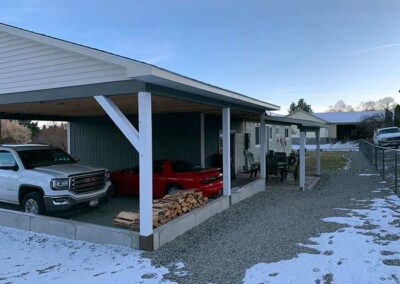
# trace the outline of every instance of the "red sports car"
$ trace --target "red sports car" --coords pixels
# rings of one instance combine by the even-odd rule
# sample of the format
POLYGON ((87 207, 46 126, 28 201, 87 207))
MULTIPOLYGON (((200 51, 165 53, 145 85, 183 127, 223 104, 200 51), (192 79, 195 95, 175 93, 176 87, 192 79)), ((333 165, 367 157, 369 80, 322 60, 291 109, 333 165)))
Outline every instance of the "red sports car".
MULTIPOLYGON (((223 188, 222 174, 218 168, 202 169, 204 168, 197 167, 186 161, 158 160, 153 162, 153 194, 154 198, 160 198, 172 191, 186 189, 194 189, 203 193, 203 195, 208 197, 213 195, 217 195, 221 193, 223 188)), ((139 167, 112 172, 110 176, 111 180, 116 187, 116 191, 118 194, 129 195, 139 195, 139 167)))

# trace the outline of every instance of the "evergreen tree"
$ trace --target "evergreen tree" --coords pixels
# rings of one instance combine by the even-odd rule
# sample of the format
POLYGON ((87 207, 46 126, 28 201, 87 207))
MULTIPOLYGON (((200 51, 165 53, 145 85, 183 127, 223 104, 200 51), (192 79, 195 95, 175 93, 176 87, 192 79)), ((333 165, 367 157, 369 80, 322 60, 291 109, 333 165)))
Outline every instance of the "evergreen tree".
POLYGON ((311 113, 312 112, 311 105, 306 103, 304 99, 305 98, 301 98, 296 105, 293 101, 291 104, 289 108, 289 113, 292 113, 296 111, 300 110, 311 113))

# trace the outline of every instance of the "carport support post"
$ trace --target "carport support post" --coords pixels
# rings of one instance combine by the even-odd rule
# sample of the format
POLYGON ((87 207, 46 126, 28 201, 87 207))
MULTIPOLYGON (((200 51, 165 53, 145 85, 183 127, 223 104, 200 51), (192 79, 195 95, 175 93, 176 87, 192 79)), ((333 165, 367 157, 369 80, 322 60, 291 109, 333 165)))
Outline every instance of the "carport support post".
POLYGON ((139 196, 140 218, 140 228, 139 245, 140 249, 150 251, 154 250, 153 233, 152 206, 153 202, 152 169, 152 120, 151 93, 145 92, 138 92, 138 108, 139 128, 140 132, 135 128, 110 98, 101 95, 93 97, 99 104, 128 140, 139 153, 139 196))
POLYGON ((201 113, 200 116, 200 155, 201 167, 204 168, 205 168, 205 117, 204 113, 201 113))
POLYGON ((266 176, 266 131, 265 118, 265 114, 264 112, 261 116, 260 121, 260 155, 259 159, 260 165, 260 176, 261 178, 265 178, 266 176))
MULTIPOLYGON (((67 153, 71 155, 71 137, 70 122, 67 122, 67 153)), ((1 131, 1 126, 0 128, 0 133, 1 131)))
POLYGON ((316 172, 316 176, 320 176, 321 175, 320 162, 320 130, 318 130, 315 132, 316 140, 316 172))
POLYGON ((230 141, 230 108, 223 108, 222 115, 223 124, 222 127, 223 149, 223 195, 226 196, 231 196, 231 171, 230 146, 231 148, 230 141))
POLYGON ((305 188, 305 147, 306 133, 305 131, 301 129, 300 132, 300 148, 299 155, 300 163, 299 172, 300 190, 304 190, 305 188))
POLYGON ((153 203, 153 190, 152 163, 153 159, 152 154, 152 118, 151 97, 151 93, 145 92, 138 92, 138 107, 139 129, 139 143, 140 147, 139 156, 139 195, 140 217, 140 249, 153 250, 153 219, 152 217, 153 211, 152 207, 153 203))

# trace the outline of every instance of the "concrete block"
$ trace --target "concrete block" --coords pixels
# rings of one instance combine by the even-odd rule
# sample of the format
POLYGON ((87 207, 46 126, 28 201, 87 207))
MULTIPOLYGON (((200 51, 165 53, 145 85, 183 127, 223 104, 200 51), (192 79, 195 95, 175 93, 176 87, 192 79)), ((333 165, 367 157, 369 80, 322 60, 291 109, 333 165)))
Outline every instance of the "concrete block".
POLYGON ((238 203, 239 201, 239 192, 235 192, 231 194, 231 201, 232 205, 238 203))
POLYGON ((192 213, 195 215, 196 221, 196 225, 198 225, 200 224, 209 218, 219 213, 221 209, 221 205, 220 201, 216 200, 215 200, 202 207, 197 209, 192 213))
POLYGON ((247 188, 245 188, 245 189, 239 192, 239 201, 241 201, 251 196, 252 194, 252 193, 251 189, 247 188))
POLYGON ((99 244, 111 244, 130 247, 132 246, 132 239, 131 232, 126 230, 100 226, 88 224, 81 223, 77 223, 76 228, 76 239, 79 240, 91 242, 99 244))
POLYGON ((221 212, 229 208, 230 206, 230 198, 226 196, 224 196, 220 198, 219 197, 221 206, 220 211, 221 212))
POLYGON ((154 250, 157 250, 160 246, 160 231, 158 230, 154 230, 153 233, 153 244, 154 250))
POLYGON ((265 179, 259 179, 259 181, 258 179, 254 185, 254 192, 257 193, 265 190, 266 189, 265 184, 265 179))
POLYGON ((31 231, 38 233, 43 233, 55 236, 75 240, 75 222, 66 220, 62 220, 57 218, 51 218, 40 216, 31 216, 31 231))
POLYGON ((135 249, 139 249, 139 233, 137 232, 131 232, 131 248, 135 249))
POLYGON ((196 221, 195 214, 190 214, 184 215, 160 227, 160 246, 173 240, 180 235, 191 229, 196 226, 196 221))
POLYGON ((25 230, 29 231, 30 229, 30 219, 31 215, 21 212, 3 209, 0 209, 0 226, 10 227, 13 228, 25 230))

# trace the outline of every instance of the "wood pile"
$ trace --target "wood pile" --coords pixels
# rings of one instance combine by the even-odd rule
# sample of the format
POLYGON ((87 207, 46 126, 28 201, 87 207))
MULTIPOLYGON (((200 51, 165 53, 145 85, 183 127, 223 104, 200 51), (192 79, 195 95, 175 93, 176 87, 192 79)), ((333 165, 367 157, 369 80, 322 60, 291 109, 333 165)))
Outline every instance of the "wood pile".
MULTIPOLYGON (((196 192, 193 190, 182 190, 172 194, 165 195, 162 199, 157 199, 153 200, 153 227, 155 228, 172 220, 194 209, 202 206, 207 203, 208 199, 207 197, 203 197, 202 192, 196 192)), ((138 230, 139 226, 140 214, 135 212, 121 211, 113 221, 114 224, 134 230, 138 230)))

